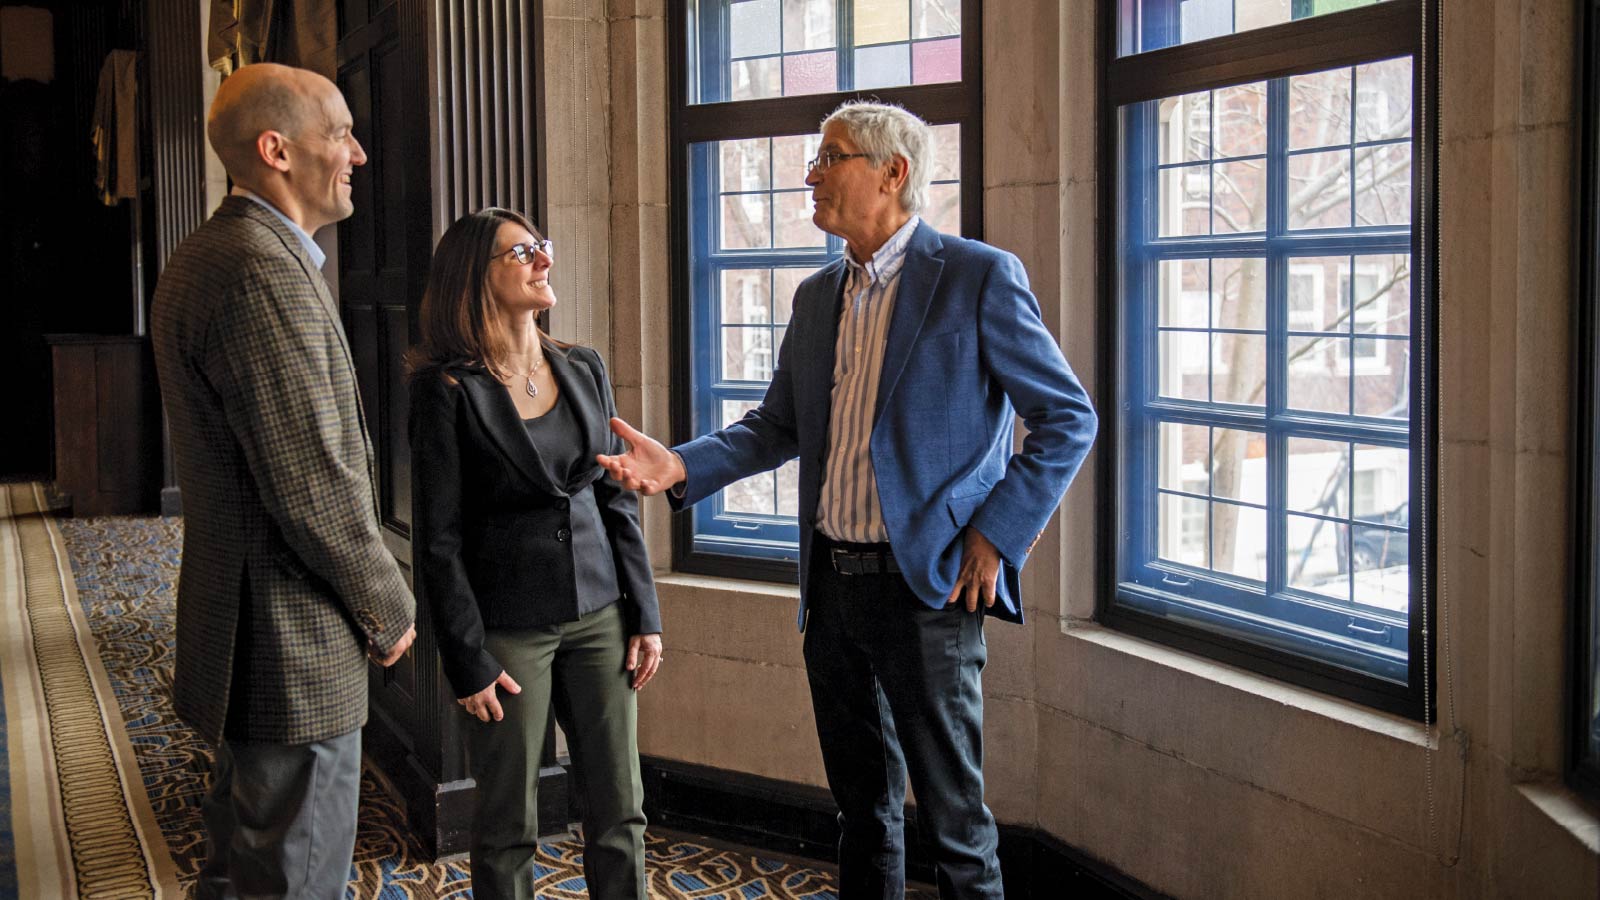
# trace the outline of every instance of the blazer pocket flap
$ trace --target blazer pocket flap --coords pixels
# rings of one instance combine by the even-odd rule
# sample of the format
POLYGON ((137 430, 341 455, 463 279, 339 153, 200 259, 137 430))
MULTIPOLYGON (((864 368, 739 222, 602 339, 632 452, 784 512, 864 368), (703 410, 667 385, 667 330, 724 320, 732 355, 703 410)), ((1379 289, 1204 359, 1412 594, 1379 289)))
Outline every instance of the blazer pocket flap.
POLYGON ((989 496, 989 489, 985 489, 960 496, 954 496, 947 499, 947 508, 954 524, 958 528, 965 527, 968 523, 977 509, 982 506, 989 496))

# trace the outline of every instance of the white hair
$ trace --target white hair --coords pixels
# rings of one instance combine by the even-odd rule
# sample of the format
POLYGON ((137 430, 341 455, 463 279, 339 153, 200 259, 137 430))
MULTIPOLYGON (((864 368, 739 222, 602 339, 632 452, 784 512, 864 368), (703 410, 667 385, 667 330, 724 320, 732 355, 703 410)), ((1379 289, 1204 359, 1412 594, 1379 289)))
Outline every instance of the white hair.
POLYGON ((908 162, 908 175, 900 193, 901 203, 907 213, 918 214, 927 204, 933 154, 932 130, 923 120, 897 105, 861 100, 853 100, 843 103, 822 121, 822 129, 835 122, 841 123, 861 152, 866 153, 873 167, 882 165, 898 154, 908 162))

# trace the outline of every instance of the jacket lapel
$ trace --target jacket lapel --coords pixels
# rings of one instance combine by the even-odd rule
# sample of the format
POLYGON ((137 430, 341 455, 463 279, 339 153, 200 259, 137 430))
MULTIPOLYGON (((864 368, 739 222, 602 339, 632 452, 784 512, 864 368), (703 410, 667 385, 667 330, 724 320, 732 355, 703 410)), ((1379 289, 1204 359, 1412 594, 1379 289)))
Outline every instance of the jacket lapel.
POLYGON ((604 412, 604 405, 595 380, 586 368, 572 359, 568 350, 546 342, 543 346, 550 370, 582 431, 584 444, 582 458, 588 462, 608 444, 609 422, 604 412))
POLYGON ((828 426, 827 416, 831 411, 831 395, 840 317, 847 269, 843 260, 837 260, 823 271, 823 276, 817 287, 816 301, 805 304, 806 312, 816 320, 808 331, 812 334, 812 346, 798 348, 796 364, 805 366, 800 370, 811 396, 819 397, 824 419, 820 426, 824 435, 828 426))
POLYGON ((483 430, 514 466, 543 491, 558 496, 567 496, 567 491, 553 483, 536 449, 527 434, 520 415, 506 389, 487 370, 475 369, 460 375, 465 395, 483 430))
POLYGON ((908 359, 926 316, 942 272, 943 261, 935 255, 940 249, 938 233, 924 221, 918 225, 908 244, 888 330, 873 418, 874 427, 891 396, 908 359))

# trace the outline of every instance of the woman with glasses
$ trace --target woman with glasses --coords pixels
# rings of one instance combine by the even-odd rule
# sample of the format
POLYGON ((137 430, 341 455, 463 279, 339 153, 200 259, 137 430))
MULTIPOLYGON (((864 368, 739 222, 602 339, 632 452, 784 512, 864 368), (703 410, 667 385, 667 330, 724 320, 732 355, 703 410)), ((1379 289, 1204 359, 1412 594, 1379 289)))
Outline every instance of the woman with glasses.
POLYGON ((475 898, 533 897, 538 770, 551 710, 563 726, 584 799, 585 876, 591 898, 645 898, 643 797, 636 740, 636 692, 650 682, 661 660, 660 617, 634 494, 622 489, 597 466, 596 454, 622 451, 608 426, 615 405, 605 367, 595 350, 556 342, 538 328, 534 316, 558 302, 549 282, 554 247, 524 216, 492 207, 457 220, 437 246, 421 310, 421 341, 412 351, 410 435, 416 483, 415 561, 448 679, 466 715, 472 773, 478 785, 470 852, 475 898))

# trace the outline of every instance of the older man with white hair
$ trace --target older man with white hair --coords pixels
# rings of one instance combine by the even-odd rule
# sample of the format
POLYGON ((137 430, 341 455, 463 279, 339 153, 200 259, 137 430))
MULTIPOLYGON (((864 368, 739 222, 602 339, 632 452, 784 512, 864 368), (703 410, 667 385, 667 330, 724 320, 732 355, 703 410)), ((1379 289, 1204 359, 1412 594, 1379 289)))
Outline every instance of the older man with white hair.
POLYGON ((839 809, 841 895, 845 900, 904 896, 904 780, 911 777, 922 833, 930 844, 941 897, 1002 897, 995 822, 983 800, 981 671, 986 660, 985 615, 1020 622, 1019 571, 1089 450, 1098 422, 1091 403, 1046 327, 1017 257, 985 244, 940 233, 921 220, 932 165, 931 129, 899 106, 852 101, 824 120, 819 155, 808 165, 816 225, 846 241, 846 255, 801 282, 770 387, 760 405, 734 424, 669 450, 617 419, 612 427, 632 445, 628 453, 600 459, 625 486, 652 493, 669 488, 674 506, 691 505, 740 479, 799 457, 801 623, 815 718, 829 784, 839 809), (1019 414, 1028 428, 1020 450, 1013 453, 1013 421, 1019 414))

